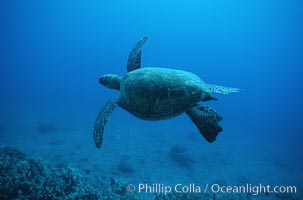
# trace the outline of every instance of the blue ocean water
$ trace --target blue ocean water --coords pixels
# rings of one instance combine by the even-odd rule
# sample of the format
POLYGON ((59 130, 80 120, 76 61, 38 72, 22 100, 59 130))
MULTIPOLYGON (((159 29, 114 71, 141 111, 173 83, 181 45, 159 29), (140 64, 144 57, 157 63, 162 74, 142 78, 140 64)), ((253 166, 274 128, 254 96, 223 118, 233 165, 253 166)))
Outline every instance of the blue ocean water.
MULTIPOLYGON (((82 172, 89 170, 90 174, 82 173, 88 182, 104 189, 111 178, 137 186, 142 183, 151 185, 157 183, 172 186, 179 183, 186 185, 193 183, 202 187, 207 184, 218 183, 222 185, 267 184, 274 186, 283 186, 294 185, 297 189, 295 197, 303 198, 303 162, 302 147, 303 143, 301 115, 303 111, 302 103, 303 29, 303 6, 301 1, 292 0, 202 1, 195 0, 185 1, 138 1, 132 0, 96 1, 17 1, 4 1, 0 2, 0 75, 0 143, 21 148, 30 156, 37 157, 53 162, 67 163, 82 172), (96 149, 93 140, 93 127, 98 111, 107 100, 118 98, 120 92, 103 87, 98 82, 99 76, 109 73, 125 76, 127 58, 131 48, 143 35, 149 38, 143 49, 142 67, 164 67, 185 70, 196 74, 207 83, 241 88, 241 93, 226 95, 214 95, 219 100, 205 103, 217 111, 223 118, 221 124, 223 131, 214 143, 207 143, 186 115, 162 121, 144 121, 136 118, 121 108, 116 109, 106 127, 102 149, 96 149), (170 152, 177 145, 184 153, 181 163, 175 160, 170 152)), ((139 193, 137 189, 134 193, 138 198, 153 198, 151 192, 139 193)), ((268 194, 266 198, 286 198, 277 194, 268 194)))

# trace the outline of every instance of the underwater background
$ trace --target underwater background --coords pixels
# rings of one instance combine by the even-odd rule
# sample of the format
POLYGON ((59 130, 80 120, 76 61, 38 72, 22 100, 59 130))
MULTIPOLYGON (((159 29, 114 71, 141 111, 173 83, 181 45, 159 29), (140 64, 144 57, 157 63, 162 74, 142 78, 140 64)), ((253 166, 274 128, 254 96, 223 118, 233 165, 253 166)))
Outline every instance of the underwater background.
POLYGON ((0 2, 0 141, 0 177, 2 185, 0 189, 0 199, 30 198, 43 199, 75 199, 252 199, 256 198, 271 199, 303 199, 303 125, 302 121, 303 105, 302 75, 303 59, 303 3, 298 0, 267 0, 227 1, 219 0, 159 1, 137 1, 133 0, 93 1, 68 0, 58 1, 33 1, 4 0, 0 2), (105 129, 103 146, 100 150, 96 148, 93 141, 93 127, 98 111, 107 100, 118 98, 120 92, 103 87, 98 82, 99 76, 109 73, 120 75, 126 74, 126 63, 129 52, 135 43, 144 36, 149 36, 142 53, 142 67, 164 67, 185 70, 196 74, 207 83, 241 88, 241 93, 226 95, 214 95, 219 100, 205 103, 215 109, 224 119, 220 122, 223 129, 214 143, 208 143, 185 114, 164 121, 146 121, 138 119, 119 107, 115 110, 105 129), (138 184, 174 186, 179 183, 185 185, 196 184, 203 189, 206 184, 215 184, 235 186, 250 184, 255 185, 296 186, 296 193, 263 193, 258 195, 241 193, 230 194, 208 192, 163 195, 163 193, 138 191, 138 184), (49 186, 62 184, 61 175, 68 171, 65 182, 72 186, 63 190, 48 189, 49 193, 45 194, 45 184, 49 186), (87 197, 75 189, 81 183, 89 185, 93 195, 87 197), (33 180, 38 177, 47 177, 44 185, 33 180), (127 192, 128 183, 135 186, 135 192, 127 192), (19 182, 7 180, 15 176, 23 177, 19 182), (76 182, 71 181, 74 171, 79 177, 76 182), (32 170, 31 175, 22 175, 27 170, 32 170), (32 167, 39 165, 40 172, 32 167))

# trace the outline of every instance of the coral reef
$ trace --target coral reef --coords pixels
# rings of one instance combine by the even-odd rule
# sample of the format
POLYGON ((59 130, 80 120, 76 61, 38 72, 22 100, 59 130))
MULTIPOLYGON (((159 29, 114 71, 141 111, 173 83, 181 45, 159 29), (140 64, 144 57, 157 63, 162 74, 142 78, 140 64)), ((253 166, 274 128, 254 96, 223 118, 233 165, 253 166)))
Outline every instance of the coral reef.
POLYGON ((16 148, 0 145, 0 199, 72 199, 95 200, 99 199, 104 200, 118 199, 133 200, 137 199, 134 193, 128 193, 126 189, 128 184, 120 182, 113 178, 110 180, 110 184, 104 185, 104 188, 99 188, 99 190, 89 185, 83 181, 84 179, 77 170, 63 164, 51 164, 43 162, 39 160, 29 158, 21 151, 16 148))
POLYGON ((178 145, 173 146, 170 151, 169 154, 171 159, 181 166, 186 168, 190 170, 193 162, 193 160, 187 151, 187 149, 186 148, 182 146, 177 144, 178 145))
POLYGON ((58 165, 44 164, 39 160, 27 158, 25 154, 17 149, 0 145, 0 199, 58 199, 62 198, 69 199, 99 199, 101 195, 93 188, 83 182, 79 173, 75 169, 68 167, 63 167, 58 165))
MULTIPOLYGON (((131 200, 144 199, 143 195, 136 192, 127 192, 127 183, 121 182, 114 178, 110 178, 110 183, 102 183, 98 189, 87 184, 84 179, 77 170, 63 164, 51 164, 35 159, 29 158, 21 151, 15 148, 0 145, 0 199, 70 199, 93 200, 101 199, 102 200, 131 200)), ((205 193, 202 191, 198 193, 178 193, 174 192, 166 194, 161 193, 154 194, 147 199, 164 200, 176 200, 180 199, 189 200, 195 200, 210 199, 215 200, 222 199, 227 200, 254 199, 257 197, 266 200, 281 199, 298 200, 298 196, 291 194, 260 194, 256 196, 244 193, 213 193, 209 192, 205 193)), ((183 163, 187 163, 182 156, 187 156, 184 147, 177 145, 171 149, 173 154, 183 163)), ((127 157, 121 160, 124 168, 127 157)), ((240 177, 246 183, 246 177, 240 177)), ((89 170, 84 173, 89 174, 89 170)))
POLYGON ((37 132, 43 134, 45 134, 52 133, 57 131, 57 127, 52 123, 44 123, 40 122, 37 127, 37 132))
POLYGON ((107 187, 107 190, 102 193, 102 200, 112 200, 117 199, 126 200, 135 200, 139 199, 137 198, 135 193, 131 193, 127 191, 127 184, 116 180, 117 179, 112 178, 110 181, 110 187, 107 187))

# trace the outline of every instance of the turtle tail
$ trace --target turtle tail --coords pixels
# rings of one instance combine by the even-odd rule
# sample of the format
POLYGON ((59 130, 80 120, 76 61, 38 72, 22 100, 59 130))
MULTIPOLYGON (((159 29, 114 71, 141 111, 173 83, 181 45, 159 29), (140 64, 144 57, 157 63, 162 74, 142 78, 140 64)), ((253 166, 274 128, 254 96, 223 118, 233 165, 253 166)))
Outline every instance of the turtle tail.
POLYGON ((117 100, 109 100, 100 110, 98 114, 97 118, 94 125, 94 141, 97 148, 100 148, 102 144, 103 140, 103 137, 104 129, 109 118, 111 114, 117 106, 117 100))
POLYGON ((223 94, 236 93, 241 91, 241 89, 229 87, 221 86, 210 84, 206 84, 206 85, 212 94, 213 93, 218 93, 223 94))

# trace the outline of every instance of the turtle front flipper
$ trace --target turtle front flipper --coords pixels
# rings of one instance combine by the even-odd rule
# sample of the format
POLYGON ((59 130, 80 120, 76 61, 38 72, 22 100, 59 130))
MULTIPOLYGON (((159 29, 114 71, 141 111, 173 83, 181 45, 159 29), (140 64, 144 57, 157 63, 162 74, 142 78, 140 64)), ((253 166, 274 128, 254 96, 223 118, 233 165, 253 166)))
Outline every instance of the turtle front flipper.
POLYGON ((198 104, 186 112, 187 114, 195 125, 196 125, 200 132, 208 142, 213 142, 215 141, 218 134, 220 132, 223 130, 219 124, 217 123, 222 120, 222 118, 216 111, 211 108, 207 106, 200 105, 198 104))
POLYGON ((106 103, 101 109, 98 114, 97 118, 94 125, 94 141, 97 148, 100 148, 102 144, 103 138, 104 129, 109 118, 111 114, 117 106, 117 100, 111 100, 107 102, 106 103))
POLYGON ((134 70, 139 69, 141 66, 141 60, 142 48, 148 38, 149 37, 143 37, 142 39, 138 41, 132 49, 130 53, 129 54, 127 65, 127 71, 130 72, 134 70))

